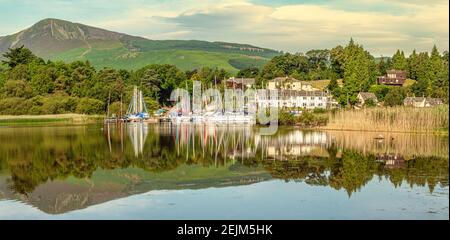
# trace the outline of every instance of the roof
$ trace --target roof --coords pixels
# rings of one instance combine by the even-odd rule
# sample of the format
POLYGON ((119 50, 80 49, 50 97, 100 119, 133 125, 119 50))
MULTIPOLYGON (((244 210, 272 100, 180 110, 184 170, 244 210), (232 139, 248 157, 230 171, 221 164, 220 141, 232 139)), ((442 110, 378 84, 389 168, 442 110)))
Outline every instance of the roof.
POLYGON ((271 80, 268 81, 271 82, 286 82, 284 81, 291 82, 299 82, 301 81, 292 77, 277 77, 271 80))
POLYGON ((244 78, 232 77, 227 80, 227 82, 232 82, 240 84, 248 85, 256 83, 255 82, 255 78, 244 78))
POLYGON ((405 74, 406 72, 402 70, 390 69, 392 70, 387 70, 386 73, 391 74, 395 74, 400 73, 401 74, 405 74))
POLYGON ((361 92, 357 95, 361 96, 364 101, 370 99, 377 100, 377 98, 375 94, 370 92, 361 92))
POLYGON ((425 101, 428 103, 433 105, 442 104, 442 99, 438 98, 422 97, 407 97, 404 99, 404 103, 407 104, 419 103, 425 101))

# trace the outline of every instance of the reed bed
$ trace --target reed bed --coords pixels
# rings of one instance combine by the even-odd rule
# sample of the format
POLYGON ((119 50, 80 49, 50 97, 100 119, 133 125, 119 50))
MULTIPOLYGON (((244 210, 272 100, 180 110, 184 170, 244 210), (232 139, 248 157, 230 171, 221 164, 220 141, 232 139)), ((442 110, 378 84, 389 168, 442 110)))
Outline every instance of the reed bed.
POLYGON ((371 131, 402 132, 415 132, 420 133, 443 132, 448 133, 448 129, 449 119, 448 120, 449 109, 449 105, 443 105, 439 106, 426 108, 417 108, 400 106, 398 107, 382 107, 346 110, 341 110, 328 113, 329 123, 321 129, 340 130, 371 131))

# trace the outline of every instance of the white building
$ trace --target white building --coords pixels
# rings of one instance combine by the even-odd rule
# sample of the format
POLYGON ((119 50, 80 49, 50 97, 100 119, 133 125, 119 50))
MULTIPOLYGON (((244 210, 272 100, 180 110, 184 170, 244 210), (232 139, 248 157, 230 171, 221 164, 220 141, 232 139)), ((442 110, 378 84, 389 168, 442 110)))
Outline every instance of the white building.
POLYGON ((290 77, 277 77, 277 78, 270 80, 267 85, 267 89, 272 90, 287 90, 308 91, 318 91, 318 89, 313 88, 311 84, 307 82, 298 80, 294 78, 290 77))
POLYGON ((256 103, 258 108, 276 107, 281 108, 285 107, 288 108, 297 108, 312 109, 319 108, 326 109, 328 105, 329 100, 329 96, 325 92, 321 91, 308 91, 286 90, 278 90, 278 97, 274 99, 271 99, 270 94, 270 89, 264 90, 259 90, 256 97, 256 103))

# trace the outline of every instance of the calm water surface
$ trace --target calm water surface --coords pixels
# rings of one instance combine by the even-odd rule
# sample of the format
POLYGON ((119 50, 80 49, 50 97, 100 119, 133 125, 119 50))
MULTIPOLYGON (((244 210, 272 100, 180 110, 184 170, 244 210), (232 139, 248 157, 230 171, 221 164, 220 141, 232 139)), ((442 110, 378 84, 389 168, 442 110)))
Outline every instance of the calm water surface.
POLYGON ((83 126, 12 127, 0 127, 0 219, 449 219, 449 137, 413 134, 384 133, 382 140, 379 133, 303 131, 295 128, 280 128, 277 134, 272 136, 261 136, 257 128, 230 126, 185 126, 131 124, 120 126, 87 125, 83 126))

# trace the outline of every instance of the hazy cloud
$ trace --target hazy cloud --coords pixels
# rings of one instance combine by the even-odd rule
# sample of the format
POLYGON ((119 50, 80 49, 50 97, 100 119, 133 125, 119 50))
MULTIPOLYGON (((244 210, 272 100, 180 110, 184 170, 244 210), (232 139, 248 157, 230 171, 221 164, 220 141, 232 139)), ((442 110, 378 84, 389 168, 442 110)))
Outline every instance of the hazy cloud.
MULTIPOLYGON (((375 55, 391 55, 398 47, 409 53, 413 48, 420 51, 429 50, 434 43, 442 50, 448 50, 449 4, 448 0, 430 0, 426 1, 412 0, 327 0, 315 1, 303 0, 299 1, 293 0, 274 1, 266 0, 227 0, 223 1, 203 0, 196 1, 192 0, 182 1, 171 0, 161 1, 145 1, 141 0, 100 2, 83 0, 77 1, 52 0, 38 5, 32 1, 10 1, 0 0, 0 4, 10 5, 9 19, 20 19, 19 22, 29 22, 35 18, 55 17, 84 23, 134 35, 139 35, 154 39, 192 39, 246 43, 259 46, 294 52, 303 52, 313 48, 330 48, 340 44, 346 44, 351 36, 375 55), (84 4, 81 8, 76 2, 84 4), (51 7, 45 4, 52 3, 51 7)), ((0 17, 0 35, 11 34, 13 27, 0 17)))

